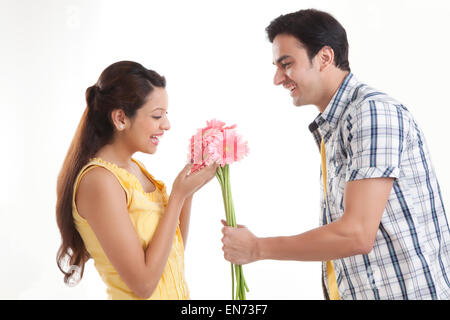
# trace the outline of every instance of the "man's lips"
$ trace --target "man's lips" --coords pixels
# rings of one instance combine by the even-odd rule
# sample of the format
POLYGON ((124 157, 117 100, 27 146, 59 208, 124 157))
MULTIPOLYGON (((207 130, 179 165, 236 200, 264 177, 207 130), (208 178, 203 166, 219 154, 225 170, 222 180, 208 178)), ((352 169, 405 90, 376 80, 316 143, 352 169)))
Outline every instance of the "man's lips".
POLYGON ((285 83, 284 88, 285 88, 290 91, 291 95, 292 96, 294 92, 297 88, 297 85, 293 82, 291 82, 286 84, 285 83))

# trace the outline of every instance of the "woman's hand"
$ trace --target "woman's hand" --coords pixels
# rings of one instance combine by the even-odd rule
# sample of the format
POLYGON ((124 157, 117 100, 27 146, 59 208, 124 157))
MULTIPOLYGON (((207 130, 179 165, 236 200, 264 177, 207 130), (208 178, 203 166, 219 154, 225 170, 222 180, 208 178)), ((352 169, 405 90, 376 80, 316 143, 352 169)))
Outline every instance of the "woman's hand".
POLYGON ((218 165, 219 164, 213 164, 202 169, 192 174, 188 175, 191 169, 192 164, 187 164, 183 169, 178 175, 173 184, 172 189, 171 195, 175 194, 183 199, 183 200, 192 195, 212 179, 215 175, 218 165))

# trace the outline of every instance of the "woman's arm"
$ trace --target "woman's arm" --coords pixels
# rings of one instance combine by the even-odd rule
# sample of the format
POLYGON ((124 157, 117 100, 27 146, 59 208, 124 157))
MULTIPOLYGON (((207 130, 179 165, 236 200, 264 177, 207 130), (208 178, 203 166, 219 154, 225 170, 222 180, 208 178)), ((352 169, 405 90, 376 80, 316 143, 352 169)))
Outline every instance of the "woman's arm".
POLYGON ((214 173, 211 168, 207 168, 192 177, 185 176, 190 168, 187 165, 175 180, 165 213, 162 217, 148 247, 144 250, 128 214, 125 193, 114 175, 103 168, 95 168, 89 171, 81 180, 76 197, 76 204, 79 212, 89 223, 108 258, 127 286, 138 296, 142 298, 147 298, 151 296, 161 277, 169 255, 184 200, 213 177, 214 173))
POLYGON ((191 196, 185 199, 181 212, 180 217, 180 230, 182 235, 184 247, 186 248, 187 239, 188 235, 191 210, 193 195, 191 195, 191 196))

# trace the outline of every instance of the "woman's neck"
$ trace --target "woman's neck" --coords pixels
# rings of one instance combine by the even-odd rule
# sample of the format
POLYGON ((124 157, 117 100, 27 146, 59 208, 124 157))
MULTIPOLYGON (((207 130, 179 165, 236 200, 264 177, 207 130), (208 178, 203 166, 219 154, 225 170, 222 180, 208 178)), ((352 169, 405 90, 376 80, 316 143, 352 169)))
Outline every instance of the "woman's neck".
POLYGON ((98 157, 106 161, 114 163, 118 166, 122 168, 129 168, 132 162, 131 158, 134 153, 129 151, 125 146, 117 142, 113 142, 115 143, 108 144, 102 147, 95 155, 95 157, 98 157))

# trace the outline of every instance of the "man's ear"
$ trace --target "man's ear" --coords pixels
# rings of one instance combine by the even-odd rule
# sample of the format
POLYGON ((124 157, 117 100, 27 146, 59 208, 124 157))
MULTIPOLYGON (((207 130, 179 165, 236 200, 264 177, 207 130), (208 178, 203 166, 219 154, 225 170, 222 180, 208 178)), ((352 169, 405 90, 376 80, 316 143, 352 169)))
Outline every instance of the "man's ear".
POLYGON ((334 52, 332 48, 328 46, 325 46, 321 48, 317 54, 318 62, 320 67, 320 71, 324 71, 325 70, 330 66, 334 64, 334 52))
POLYGON ((117 131, 121 131, 125 129, 127 125, 127 118, 124 111, 121 109, 114 109, 111 113, 111 119, 115 128, 117 131))

